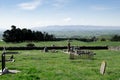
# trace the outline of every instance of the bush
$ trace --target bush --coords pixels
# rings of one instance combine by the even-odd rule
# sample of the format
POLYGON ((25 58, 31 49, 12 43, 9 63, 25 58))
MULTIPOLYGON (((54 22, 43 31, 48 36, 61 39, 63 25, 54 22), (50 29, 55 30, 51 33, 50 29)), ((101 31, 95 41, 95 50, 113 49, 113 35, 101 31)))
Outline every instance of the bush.
POLYGON ((120 36, 118 35, 114 35, 111 40, 112 41, 120 41, 120 36))
POLYGON ((30 47, 35 47, 35 44, 31 43, 29 43, 25 46, 30 47))
POLYGON ((101 41, 106 41, 106 39, 104 38, 102 38, 101 41))

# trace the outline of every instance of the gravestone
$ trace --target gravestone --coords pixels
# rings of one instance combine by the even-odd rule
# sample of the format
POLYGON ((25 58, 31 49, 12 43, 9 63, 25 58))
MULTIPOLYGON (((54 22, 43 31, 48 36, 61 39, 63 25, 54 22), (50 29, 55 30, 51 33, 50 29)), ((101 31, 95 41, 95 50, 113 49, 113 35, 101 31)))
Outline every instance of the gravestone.
POLYGON ((71 52, 70 53, 70 59, 75 59, 75 54, 71 52))
POLYGON ((10 73, 8 72, 10 71, 6 68, 4 68, 2 72, 2 74, 10 73))
POLYGON ((13 54, 10 58, 10 60, 14 59, 14 58, 13 54))
POLYGON ((74 47, 73 45, 70 49, 71 52, 74 52, 74 47))
POLYGON ((100 70, 100 74, 104 75, 104 74, 106 70, 106 62, 104 60, 101 64, 100 70))
POLYGON ((48 52, 48 50, 46 46, 43 51, 46 52, 48 52))
POLYGON ((78 54, 78 57, 82 59, 93 59, 94 55, 96 54, 91 51, 85 50, 77 50, 76 49, 75 54, 78 54))

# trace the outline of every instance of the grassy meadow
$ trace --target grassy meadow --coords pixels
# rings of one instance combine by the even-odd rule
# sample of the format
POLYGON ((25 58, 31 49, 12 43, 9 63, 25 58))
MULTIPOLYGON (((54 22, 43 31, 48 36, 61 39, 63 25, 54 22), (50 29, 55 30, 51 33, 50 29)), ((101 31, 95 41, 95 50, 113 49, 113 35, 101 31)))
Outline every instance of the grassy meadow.
MULTIPOLYGON (((54 44, 56 46, 67 46, 67 40, 63 40, 65 41, 53 41, 39 42, 29 42, 15 43, 10 43, 0 42, 0 46, 3 47, 1 46, 5 47, 3 46, 7 47, 11 46, 15 47, 13 46, 19 46, 17 47, 21 46, 25 46, 29 43, 34 43, 36 47, 37 46, 50 46, 54 44)), ((71 43, 72 46, 120 46, 120 42, 114 42, 108 41, 104 41, 90 42, 83 42, 75 40, 72 40, 71 43)))
MULTIPOLYGON (((19 70, 22 72, 15 74, 7 74, 0 76, 0 80, 120 80, 120 63, 119 65, 120 59, 120 53, 119 51, 101 50, 93 50, 94 53, 96 53, 93 60, 85 59, 79 59, 71 60, 69 59, 69 55, 64 53, 63 52, 62 50, 58 50, 58 52, 54 53, 53 53, 50 51, 46 53, 40 50, 18 50, 19 54, 15 54, 14 56, 15 58, 15 62, 6 62, 6 65, 8 69, 15 70, 19 70), (106 61, 107 63, 106 73, 103 75, 100 74, 100 66, 102 61, 106 61)), ((103 45, 119 46, 119 44, 120 42, 96 42, 88 43, 76 41, 72 41, 71 44, 74 45, 84 46, 85 45, 94 46, 99 45, 103 45)), ((57 42, 34 42, 36 46, 51 46, 51 44, 62 46, 67 45, 67 41, 61 41, 57 42)), ((9 43, 7 44, 2 42, 1 41, 0 46, 24 46, 28 43, 23 43, 15 44, 9 43)), ((0 67, 1 69, 1 65, 0 63, 0 67)), ((1 50, 0 55, 2 52, 1 50)))

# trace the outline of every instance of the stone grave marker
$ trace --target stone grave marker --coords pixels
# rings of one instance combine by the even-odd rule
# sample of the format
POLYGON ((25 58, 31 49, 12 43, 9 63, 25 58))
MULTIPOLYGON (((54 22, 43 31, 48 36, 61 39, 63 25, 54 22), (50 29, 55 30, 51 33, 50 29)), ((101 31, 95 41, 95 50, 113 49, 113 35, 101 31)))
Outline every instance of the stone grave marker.
POLYGON ((48 52, 48 48, 46 46, 43 51, 46 52, 48 52))
POLYGON ((104 74, 106 70, 106 62, 104 60, 101 64, 100 70, 100 74, 104 75, 104 74))
POLYGON ((71 53, 70 51, 70 59, 74 59, 75 57, 74 53, 71 53))

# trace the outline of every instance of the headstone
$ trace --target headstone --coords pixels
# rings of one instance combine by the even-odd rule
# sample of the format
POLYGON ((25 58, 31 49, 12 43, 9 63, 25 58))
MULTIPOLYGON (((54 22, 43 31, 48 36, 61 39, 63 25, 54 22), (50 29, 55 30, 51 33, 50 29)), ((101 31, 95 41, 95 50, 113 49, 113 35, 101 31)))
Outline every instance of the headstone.
POLYGON ((70 59, 74 59, 75 57, 74 53, 70 52, 70 59))
POLYGON ((48 52, 48 50, 46 46, 44 49, 44 52, 48 52))
POLYGON ((14 58, 13 54, 10 58, 10 60, 14 59, 14 58))
POLYGON ((12 59, 12 62, 15 62, 15 59, 12 59))
POLYGON ((55 47, 54 43, 53 45, 52 43, 51 47, 55 47))
POLYGON ((70 49, 71 52, 74 52, 74 47, 73 45, 70 49))
POLYGON ((10 71, 6 68, 4 68, 2 72, 2 74, 10 73, 8 72, 10 71))
POLYGON ((106 62, 104 60, 101 64, 100 70, 100 74, 104 75, 104 74, 106 70, 106 62))
POLYGON ((51 52, 54 53, 59 52, 57 50, 53 49, 52 48, 51 52))
POLYGON ((9 74, 15 74, 20 72, 22 71, 16 70, 10 70, 6 68, 5 68, 2 73, 0 70, 0 75, 9 74))

